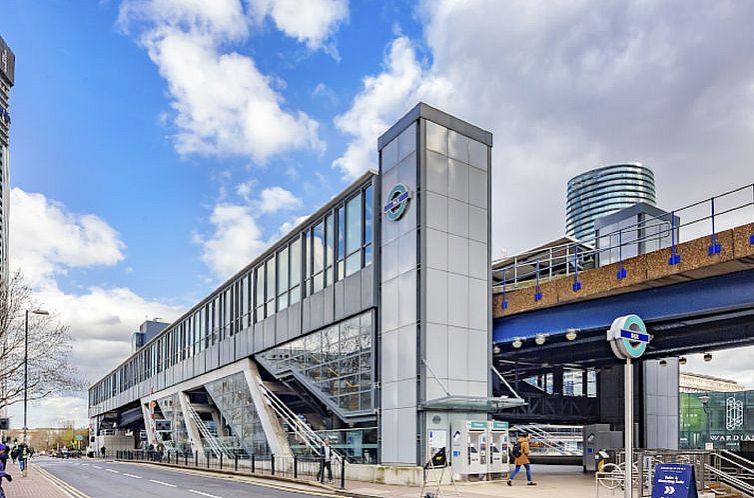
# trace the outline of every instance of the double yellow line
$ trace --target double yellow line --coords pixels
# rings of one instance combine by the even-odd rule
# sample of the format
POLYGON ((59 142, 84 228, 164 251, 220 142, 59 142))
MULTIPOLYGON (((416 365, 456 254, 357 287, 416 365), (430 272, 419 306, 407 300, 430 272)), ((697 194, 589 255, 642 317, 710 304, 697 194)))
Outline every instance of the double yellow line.
POLYGON ((74 498, 91 498, 90 496, 82 492, 63 480, 55 476, 39 465, 35 465, 34 470, 38 471, 43 477, 52 483, 68 496, 74 498))

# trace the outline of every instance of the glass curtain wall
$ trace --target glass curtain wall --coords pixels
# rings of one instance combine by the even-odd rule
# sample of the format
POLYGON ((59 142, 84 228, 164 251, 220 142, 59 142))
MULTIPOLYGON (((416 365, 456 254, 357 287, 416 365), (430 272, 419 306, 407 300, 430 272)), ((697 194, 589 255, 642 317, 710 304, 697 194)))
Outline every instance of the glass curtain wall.
POLYGON ((258 355, 271 369, 273 374, 278 375, 292 371, 301 372, 325 396, 347 413, 352 414, 372 411, 374 406, 373 391, 373 349, 372 345, 373 329, 372 312, 370 311, 312 333, 258 355))

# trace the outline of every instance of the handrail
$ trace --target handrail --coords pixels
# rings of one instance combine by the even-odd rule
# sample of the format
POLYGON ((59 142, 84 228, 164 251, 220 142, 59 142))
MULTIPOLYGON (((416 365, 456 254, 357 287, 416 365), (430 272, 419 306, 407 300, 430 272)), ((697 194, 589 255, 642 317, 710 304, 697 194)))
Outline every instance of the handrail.
MULTIPOLYGON (((742 472, 752 476, 746 478, 754 478, 754 463, 727 450, 721 450, 712 454, 720 462, 724 461, 734 466, 738 472, 744 471, 742 472), (747 463, 743 464, 734 459, 737 458, 747 463)), ((722 467, 722 462, 719 466, 722 467)))
POLYGON ((211 433, 209 429, 196 411, 190 403, 188 403, 188 409, 191 417, 204 439, 210 447, 210 450, 219 458, 221 454, 229 458, 233 458, 233 452, 229 451, 225 444, 220 442, 218 438, 211 433))
POLYGON ((538 441, 543 443, 547 447, 564 455, 581 455, 581 452, 565 448, 563 441, 557 441, 552 434, 544 430, 536 424, 522 424, 511 427, 511 430, 524 430, 538 437, 538 441))
MULTIPOLYGON (((320 456, 320 449, 324 444, 324 440, 311 427, 306 424, 287 406, 260 380, 259 386, 268 403, 278 416, 291 428, 294 433, 301 438, 306 446, 318 456, 320 456)), ((333 449, 332 454, 337 461, 342 461, 342 457, 338 452, 333 449)))
POLYGON ((714 465, 705 464, 705 470, 709 472, 716 477, 718 481, 722 482, 734 488, 738 491, 745 493, 749 496, 754 496, 754 486, 713 466, 714 465))
MULTIPOLYGON (((601 254, 614 251, 643 242, 659 240, 661 246, 667 246, 661 242, 670 237, 673 249, 679 242, 680 229, 711 220, 711 239, 710 254, 716 254, 720 250, 716 238, 715 223, 721 216, 754 206, 754 182, 728 191, 701 201, 698 201, 657 217, 649 216, 640 221, 605 234, 554 246, 534 249, 498 261, 511 260, 505 267, 491 270, 493 274, 500 275, 502 282, 493 284, 494 288, 510 285, 515 289, 519 289, 519 284, 529 279, 546 277, 550 280, 561 275, 553 275, 553 268, 560 268, 566 276, 575 273, 577 266, 580 270, 594 264, 601 254), (752 191, 751 199, 745 202, 734 198, 735 206, 715 210, 715 202, 748 190, 752 191), (685 211, 710 203, 709 214, 680 222, 676 224, 674 219, 685 211), (607 247, 597 247, 597 239, 608 240, 607 247), (543 269, 535 269, 537 260, 544 265, 543 269), (626 234, 635 235, 626 241, 626 234), (617 243, 613 242, 614 237, 618 239, 617 243)), ((679 260, 674 252, 669 264, 677 264, 679 260)), ((622 255, 617 258, 622 261, 622 255)))

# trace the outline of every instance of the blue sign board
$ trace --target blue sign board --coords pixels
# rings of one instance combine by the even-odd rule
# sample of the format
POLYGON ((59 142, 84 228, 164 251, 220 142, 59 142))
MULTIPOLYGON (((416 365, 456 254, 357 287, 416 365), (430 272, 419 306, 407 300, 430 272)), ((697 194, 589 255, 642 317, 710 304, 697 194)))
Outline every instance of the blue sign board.
POLYGON ((651 340, 649 334, 637 332, 631 330, 621 329, 620 332, 620 337, 626 339, 633 341, 643 342, 647 343, 651 340))
POLYGON ((652 492, 652 498, 698 498, 695 475, 694 466, 689 464, 657 464, 655 468, 652 492))

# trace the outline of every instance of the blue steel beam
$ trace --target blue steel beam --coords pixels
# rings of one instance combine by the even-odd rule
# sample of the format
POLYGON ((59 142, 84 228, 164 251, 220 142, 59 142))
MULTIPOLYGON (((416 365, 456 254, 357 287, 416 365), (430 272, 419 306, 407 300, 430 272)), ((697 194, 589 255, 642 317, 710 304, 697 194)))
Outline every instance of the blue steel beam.
POLYGON ((552 334, 564 333, 570 328, 585 330, 607 329, 616 317, 632 313, 639 315, 647 322, 661 321, 708 315, 739 309, 754 308, 754 269, 734 273, 596 299, 581 301, 529 312, 495 320, 493 326, 493 343, 505 342, 517 337, 532 337, 537 333, 544 332, 552 334))

